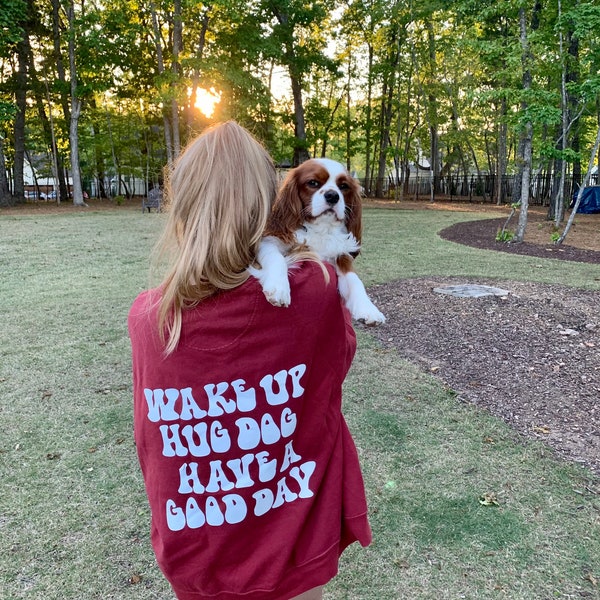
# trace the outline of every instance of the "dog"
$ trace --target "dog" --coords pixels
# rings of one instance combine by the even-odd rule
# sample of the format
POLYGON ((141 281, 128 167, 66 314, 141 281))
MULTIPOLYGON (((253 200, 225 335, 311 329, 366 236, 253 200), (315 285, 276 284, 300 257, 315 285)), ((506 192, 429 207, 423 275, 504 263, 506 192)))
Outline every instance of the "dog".
POLYGON ((257 259, 261 268, 250 267, 250 273, 258 279, 268 301, 275 306, 289 306, 291 302, 288 268, 292 255, 296 252, 308 249, 321 259, 335 265, 338 276, 338 289, 353 319, 369 325, 377 325, 385 322, 385 318, 369 298, 362 282, 353 269, 353 261, 360 251, 362 228, 361 197, 359 184, 340 163, 327 158, 319 158, 306 161, 290 172, 284 181, 274 203, 264 236, 259 246, 257 259))

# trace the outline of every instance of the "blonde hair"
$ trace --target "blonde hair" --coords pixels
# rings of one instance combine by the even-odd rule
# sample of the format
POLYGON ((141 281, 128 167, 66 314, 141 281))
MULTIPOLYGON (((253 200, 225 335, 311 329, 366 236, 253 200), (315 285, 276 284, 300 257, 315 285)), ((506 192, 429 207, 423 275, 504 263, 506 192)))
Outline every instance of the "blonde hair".
POLYGON ((235 288, 248 279, 247 267, 255 261, 257 251, 277 190, 277 175, 269 154, 249 132, 232 120, 209 128, 188 145, 166 177, 166 191, 169 214, 163 234, 157 246, 158 256, 170 256, 168 269, 161 285, 162 295, 158 310, 159 333, 167 354, 174 351, 180 339, 182 322, 182 310, 192 307, 219 291, 235 288))

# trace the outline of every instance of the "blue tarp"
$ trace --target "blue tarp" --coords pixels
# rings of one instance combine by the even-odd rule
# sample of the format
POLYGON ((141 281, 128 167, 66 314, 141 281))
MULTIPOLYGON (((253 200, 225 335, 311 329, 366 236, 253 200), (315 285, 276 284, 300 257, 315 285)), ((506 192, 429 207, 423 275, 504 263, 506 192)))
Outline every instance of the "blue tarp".
MULTIPOLYGON (((590 186, 583 189, 581 202, 578 209, 578 213, 591 214, 596 213, 600 213, 600 186, 590 186)), ((572 207, 574 206, 577 198, 577 191, 574 195, 572 207)))

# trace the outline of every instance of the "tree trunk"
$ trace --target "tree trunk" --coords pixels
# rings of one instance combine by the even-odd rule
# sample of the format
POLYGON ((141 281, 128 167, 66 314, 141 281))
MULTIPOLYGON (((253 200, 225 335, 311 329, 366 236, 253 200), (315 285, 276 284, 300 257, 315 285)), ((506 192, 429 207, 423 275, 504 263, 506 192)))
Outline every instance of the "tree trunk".
MULTIPOLYGON (((523 242, 528 219, 529 196, 532 165, 533 124, 529 116, 526 121, 522 140, 523 146, 522 163, 523 167, 520 194, 520 209, 518 225, 514 240, 518 243, 523 242)), ((526 94, 532 88, 531 59, 531 52, 529 46, 525 8, 519 9, 520 37, 523 71, 522 80, 523 90, 526 94)), ((532 29, 536 29, 539 25, 538 17, 541 6, 538 0, 533 10, 532 23, 532 29)), ((526 102, 522 102, 522 111, 525 115, 528 107, 526 102)))
MULTIPOLYGON (((293 166, 297 166, 310 158, 307 148, 306 133, 305 115, 302 96, 302 68, 300 65, 294 49, 294 37, 291 33, 291 38, 288 37, 284 43, 283 59, 288 71, 291 82, 292 92, 294 107, 294 127, 295 133, 293 161, 292 162, 293 166)), ((289 28, 290 15, 289 13, 290 7, 283 7, 274 3, 270 5, 270 10, 282 27, 289 28)))
MULTIPOLYGON (((117 159, 112 129, 112 125, 109 111, 107 108, 106 112, 107 118, 107 124, 111 149, 111 153, 113 164, 115 183, 115 194, 119 196, 120 188, 120 167, 118 159, 117 159)), ((109 181, 109 197, 112 198, 113 194, 112 185, 109 181)))
MULTIPOLYGON (((560 176, 555 196, 551 205, 551 209, 553 206, 553 214, 548 215, 553 219, 556 227, 563 221, 564 215, 564 194, 566 174, 566 166, 565 153, 568 141, 567 139, 568 133, 569 110, 567 92, 567 73, 566 58, 564 54, 563 32, 559 30, 559 42, 561 65, 561 109, 562 113, 561 134, 561 157, 558 162, 560 169, 560 176)), ((561 0, 558 0, 558 14, 560 22, 562 15, 562 7, 561 0)))
POLYGON ((12 205, 12 200, 6 170, 6 164, 4 152, 4 139, 0 134, 0 206, 4 207, 12 205))
MULTIPOLYGON (((29 70, 29 77, 31 81, 31 86, 37 110, 38 117, 43 129, 45 141, 51 158, 52 172, 54 180, 54 190, 56 193, 56 202, 60 204, 61 198, 67 198, 67 185, 64 172, 63 158, 58 150, 56 139, 55 128, 52 113, 52 103, 49 90, 48 82, 48 78, 45 67, 43 84, 40 80, 36 68, 36 62, 30 47, 29 70), (44 102, 46 102, 48 109, 47 114, 44 102), (45 98, 42 91, 45 88, 46 93, 45 98)), ((68 111, 70 123, 70 108, 68 111)))
POLYGON ((15 93, 16 113, 14 121, 14 152, 13 185, 13 195, 18 202, 24 202, 24 173, 25 151, 25 122, 27 102, 28 58, 30 53, 29 36, 28 27, 24 27, 22 40, 17 44, 17 51, 18 67, 16 75, 16 86, 15 93))
POLYGON ((572 175, 573 183, 579 183, 581 180, 581 161, 580 157, 581 139, 581 129, 579 123, 581 113, 580 108, 580 101, 575 90, 581 79, 580 73, 579 40, 576 34, 571 30, 575 28, 574 22, 569 24, 570 29, 567 34, 569 58, 566 63, 567 69, 567 88, 569 111, 569 120, 571 124, 571 141, 570 146, 573 152, 574 159, 572 169, 572 175))
POLYGON ((372 176, 371 169, 371 150, 372 128, 372 111, 373 69, 374 54, 373 47, 370 43, 368 46, 368 62, 367 85, 366 113, 365 132, 365 184, 364 186, 367 196, 370 196, 372 192, 371 180, 372 176))
POLYGON ((351 86, 352 64, 351 57, 349 53, 348 72, 348 77, 346 87, 346 111, 345 134, 345 144, 346 148, 345 153, 346 168, 350 173, 351 165, 351 145, 352 141, 351 136, 351 86))
POLYGON ((66 123, 70 122, 70 104, 67 92, 68 86, 61 49, 61 22, 60 13, 61 11, 60 0, 52 0, 52 21, 53 43, 53 54, 56 65, 56 72, 61 85, 60 101, 66 123))
POLYGON ((390 141, 390 130, 392 118, 393 98, 395 88, 396 74, 399 61, 400 51, 400 35, 397 29, 393 31, 391 42, 394 44, 388 65, 389 71, 385 80, 382 94, 380 132, 379 159, 376 189, 376 197, 383 197, 383 184, 385 180, 387 164, 387 152, 390 141))
POLYGON ((75 25, 74 4, 72 0, 68 4, 69 36, 69 54, 70 76, 71 100, 71 117, 69 131, 70 149, 73 204, 77 206, 87 206, 83 198, 83 192, 81 178, 79 156, 79 149, 78 126, 82 105, 82 101, 77 95, 77 76, 75 56, 75 25))
POLYGON ((498 139, 497 150, 496 167, 495 196, 497 205, 501 205, 505 202, 505 197, 503 181, 506 174, 507 160, 507 140, 508 130, 505 118, 507 110, 506 100, 504 97, 501 102, 500 113, 500 118, 498 126, 498 139))
POLYGON ((387 150, 389 145, 390 135, 390 129, 392 114, 392 102, 394 87, 389 84, 387 91, 384 87, 384 95, 382 99, 381 113, 381 123, 378 167, 375 197, 382 198, 384 194, 383 185, 386 177, 387 157, 387 150))
MULTIPOLYGON (((428 115, 430 138, 430 167, 431 169, 430 198, 431 203, 435 200, 435 195, 439 192, 440 180, 439 140, 438 123, 438 104, 436 94, 430 93, 428 97, 428 115)), ((433 24, 430 20, 427 24, 427 30, 429 49, 429 59, 430 75, 432 83, 437 80, 437 71, 435 41, 435 36, 433 28, 433 24)))
POLYGON ((181 5, 181 0, 174 0, 173 37, 173 51, 172 70, 173 74, 171 106, 173 134, 173 151, 175 159, 180 154, 181 148, 179 124, 178 85, 181 74, 180 72, 179 57, 183 44, 181 5))
MULTIPOLYGON (((151 17, 157 61, 157 66, 158 74, 160 75, 164 74, 165 70, 158 18, 155 7, 154 2, 150 0, 149 5, 151 13, 151 17)), ((174 149, 171 125, 166 109, 163 107, 162 112, 164 131, 167 159, 169 165, 173 163, 174 157, 174 149)))
POLYGON ((529 194, 530 190, 532 155, 532 149, 533 127, 531 121, 527 121, 525 128, 525 132, 523 140, 523 169, 521 181, 520 198, 520 208, 518 225, 514 240, 516 242, 523 242, 528 219, 529 194))
MULTIPOLYGON (((331 111, 329 119, 323 131, 322 137, 321 158, 326 156, 329 134, 330 130, 333 125, 336 113, 340 106, 346 94, 346 90, 344 89, 341 94, 336 101, 335 105, 331 111)), ((329 105, 331 104, 332 94, 330 94, 329 101, 329 105)), ((331 91, 333 92, 333 86, 331 91)))
POLYGON ((80 99, 74 96, 72 100, 71 109, 71 119, 69 131, 71 167, 73 204, 77 206, 87 206, 83 198, 83 193, 79 160, 79 147, 78 126, 82 103, 80 99))
MULTIPOLYGON (((53 43, 53 54, 56 65, 56 71, 60 84, 59 88, 60 100, 65 122, 70 124, 71 120, 70 107, 70 100, 68 91, 69 87, 66 76, 61 48, 61 19, 60 14, 62 10, 60 0, 52 0, 52 21, 53 43)), ((58 183, 58 189, 56 190, 56 196, 57 202, 68 199, 69 195, 68 183, 66 180, 63 167, 63 159, 58 153, 56 144, 54 147, 57 167, 55 175, 55 179, 58 183)), ((49 111, 51 111, 51 105, 49 102, 49 111)), ((46 74, 46 82, 49 80, 46 74)))
MULTIPOLYGON (((197 109, 195 105, 196 103, 200 79, 200 69, 196 66, 193 72, 190 98, 187 113, 187 120, 188 136, 193 131, 196 120, 197 109)), ((206 42, 206 36, 210 19, 210 12, 211 8, 210 6, 205 9, 202 18, 202 25, 195 55, 199 64, 202 61, 206 42)))
POLYGON ((306 145, 306 131, 304 110, 302 96, 302 85, 300 76, 294 72, 296 70, 290 67, 289 72, 291 82, 294 107, 294 117, 295 137, 293 161, 294 168, 310 158, 306 145))

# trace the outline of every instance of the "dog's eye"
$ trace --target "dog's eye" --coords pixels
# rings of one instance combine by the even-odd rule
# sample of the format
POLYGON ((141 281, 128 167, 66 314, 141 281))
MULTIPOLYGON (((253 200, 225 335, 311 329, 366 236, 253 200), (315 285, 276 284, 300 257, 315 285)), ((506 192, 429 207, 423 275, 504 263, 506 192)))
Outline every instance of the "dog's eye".
POLYGON ((320 182, 314 179, 312 179, 308 181, 307 184, 308 187, 316 189, 320 187, 320 182))
POLYGON ((343 182, 338 185, 338 186, 341 191, 345 191, 350 189, 349 183, 343 182))

